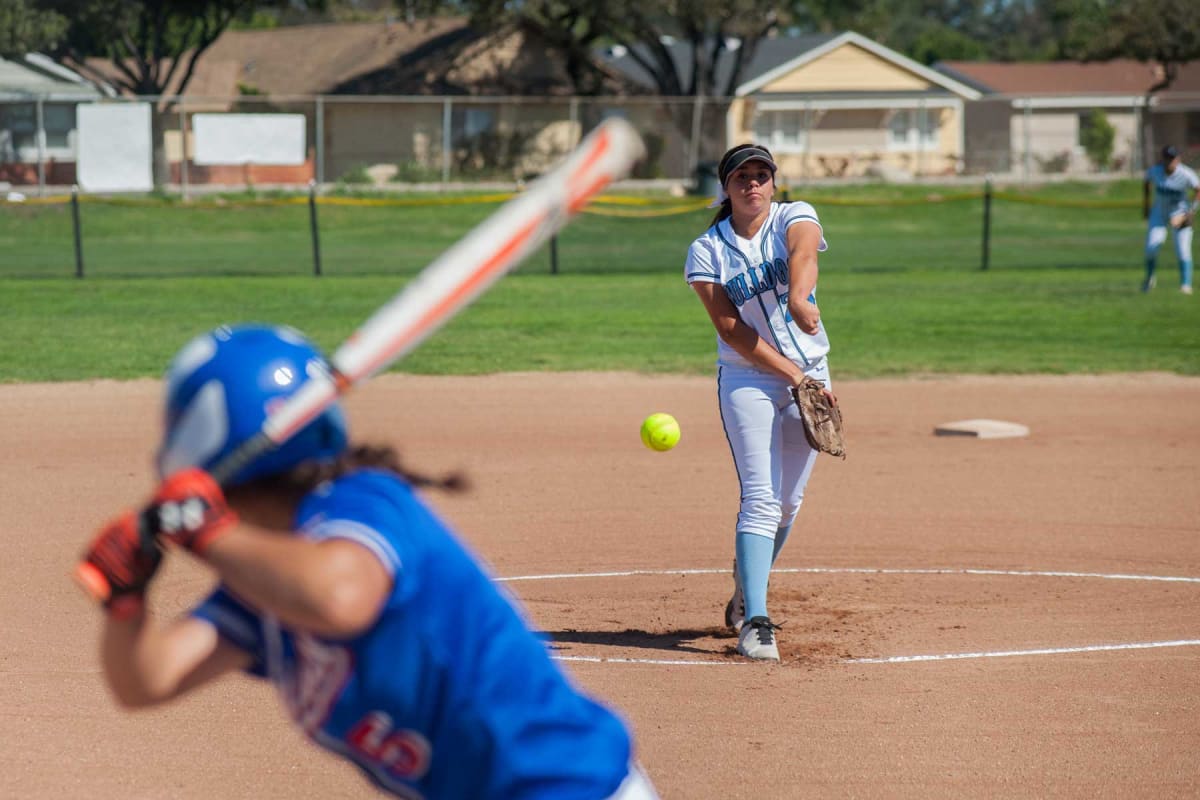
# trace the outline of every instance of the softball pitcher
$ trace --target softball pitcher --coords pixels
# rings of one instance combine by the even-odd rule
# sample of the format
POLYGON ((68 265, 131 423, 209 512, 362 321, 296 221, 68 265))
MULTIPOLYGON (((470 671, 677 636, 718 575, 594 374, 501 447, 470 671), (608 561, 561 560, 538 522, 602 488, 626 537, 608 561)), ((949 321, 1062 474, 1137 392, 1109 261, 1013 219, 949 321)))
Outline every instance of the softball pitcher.
POLYGON ((1197 206, 1197 191, 1200 187, 1200 180, 1195 171, 1182 163, 1177 148, 1169 145, 1163 148, 1160 162, 1147 169, 1143 189, 1143 216, 1149 221, 1145 246, 1145 277, 1142 287, 1143 293, 1155 288, 1157 255, 1168 235, 1168 227, 1174 231, 1174 245, 1180 272, 1180 292, 1192 294, 1193 263, 1192 256, 1193 219, 1197 206), (1153 187, 1153 204, 1149 201, 1153 187))
POLYGON ((817 453, 808 442, 790 390, 808 375, 823 382, 834 403, 826 357, 830 348, 816 301, 817 253, 828 249, 814 207, 804 202, 774 203, 776 163, 766 147, 744 144, 727 151, 718 166, 720 208, 710 228, 691 244, 685 264, 685 278, 699 296, 717 332, 717 384, 720 415, 740 484, 740 505, 735 531, 734 592, 726 608, 726 623, 739 632, 738 652, 752 659, 779 660, 776 630, 767 610, 768 577, 798 513, 817 453))
POLYGON ((279 448, 244 465, 223 491, 206 471, 258 431, 269 407, 293 395, 328 364, 309 342, 290 329, 250 325, 215 329, 182 348, 168 372, 164 435, 158 457, 161 486, 141 512, 126 512, 103 529, 87 550, 81 570, 110 587, 101 661, 114 696, 126 707, 157 706, 230 672, 241 671, 273 683, 294 722, 313 741, 354 764, 381 789, 400 798, 654 800, 654 789, 631 759, 632 741, 620 717, 572 687, 506 596, 418 495, 415 486, 454 486, 412 474, 387 447, 348 444, 347 423, 336 403, 279 448), (179 619, 163 622, 146 613, 145 592, 159 564, 162 543, 202 560, 220 576, 219 588, 179 619))

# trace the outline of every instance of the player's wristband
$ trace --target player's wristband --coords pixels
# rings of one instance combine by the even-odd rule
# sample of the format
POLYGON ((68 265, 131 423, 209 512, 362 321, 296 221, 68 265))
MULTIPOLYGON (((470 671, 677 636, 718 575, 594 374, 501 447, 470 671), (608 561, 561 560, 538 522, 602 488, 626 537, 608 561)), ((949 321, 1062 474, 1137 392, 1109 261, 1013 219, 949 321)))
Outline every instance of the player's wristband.
POLYGON ((145 596, 139 592, 120 596, 112 599, 105 608, 112 619, 120 621, 130 620, 144 613, 145 607, 145 596))

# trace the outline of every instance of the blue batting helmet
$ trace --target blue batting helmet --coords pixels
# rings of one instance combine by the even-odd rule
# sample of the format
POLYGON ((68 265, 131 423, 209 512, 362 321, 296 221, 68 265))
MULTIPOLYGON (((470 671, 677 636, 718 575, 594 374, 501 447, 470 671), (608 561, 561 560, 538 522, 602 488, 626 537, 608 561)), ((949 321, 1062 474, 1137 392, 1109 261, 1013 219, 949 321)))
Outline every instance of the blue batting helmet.
MULTIPOLYGON (((297 391, 314 373, 329 370, 328 362, 310 341, 293 328, 249 324, 221 327, 193 339, 174 356, 166 375, 165 429, 156 464, 161 478, 193 465, 208 471, 259 431, 270 409, 297 391)), ((335 403, 283 444, 244 465, 226 483, 231 486, 285 471, 307 460, 331 460, 347 447, 346 422, 341 408, 335 403)))

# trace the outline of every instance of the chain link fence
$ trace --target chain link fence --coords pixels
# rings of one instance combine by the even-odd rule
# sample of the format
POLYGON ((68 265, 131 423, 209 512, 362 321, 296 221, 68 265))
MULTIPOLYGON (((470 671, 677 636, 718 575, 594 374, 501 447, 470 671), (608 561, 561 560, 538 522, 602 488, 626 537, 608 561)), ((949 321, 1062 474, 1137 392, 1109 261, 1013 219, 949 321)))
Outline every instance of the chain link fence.
MULTIPOLYGON (((681 99, 639 98, 409 97, 353 96, 285 97, 248 95, 235 98, 141 97, 124 100, 153 104, 155 184, 185 194, 250 186, 302 186, 309 183, 383 187, 394 185, 447 187, 454 184, 519 183, 539 174, 571 150, 601 119, 621 115, 634 124, 645 140, 649 154, 631 177, 642 180, 688 181, 695 177, 697 164, 718 158, 725 147, 724 115, 729 104, 681 99), (305 121, 306 151, 303 164, 197 164, 194 133, 197 114, 301 114, 305 121)), ((61 187, 75 184, 78 139, 74 105, 41 99, 0 99, 0 181, 15 187, 61 187)))
MULTIPOLYGON (((1165 142, 1180 146, 1188 162, 1200 161, 1200 95, 1172 94, 1170 100, 1147 107, 1145 98, 988 96, 977 102, 916 100, 888 108, 886 101, 794 99, 786 104, 749 98, 578 97, 572 98, 488 97, 315 96, 155 97, 108 99, 103 102, 146 102, 152 106, 155 186, 184 196, 252 187, 281 188, 344 186, 368 189, 477 187, 491 183, 512 187, 540 173, 566 153, 603 118, 620 115, 634 124, 645 140, 649 154, 631 178, 705 192, 719 156, 743 130, 777 149, 786 182, 835 182, 849 179, 982 181, 983 176, 1027 181, 1138 176, 1165 142), (197 162, 195 129, 198 114, 298 114, 304 122, 305 151, 302 163, 285 165, 258 163, 220 164, 197 162), (1112 140, 1108 150, 1097 155, 1094 144, 1097 125, 1112 140)), ((0 98, 0 189, 42 195, 76 185, 78 155, 77 100, 4 96, 0 98)))

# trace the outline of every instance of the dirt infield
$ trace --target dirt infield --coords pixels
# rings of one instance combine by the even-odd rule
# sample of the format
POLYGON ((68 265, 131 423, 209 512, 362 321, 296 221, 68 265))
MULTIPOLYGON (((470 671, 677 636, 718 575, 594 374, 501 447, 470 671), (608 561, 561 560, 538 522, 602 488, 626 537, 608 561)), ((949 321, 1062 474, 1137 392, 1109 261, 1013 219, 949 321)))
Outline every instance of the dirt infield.
MULTIPOLYGON (((524 603, 566 671, 624 713, 636 734, 641 759, 665 798, 932 797, 1195 797, 1200 786, 1200 379, 1164 375, 883 380, 838 383, 849 430, 849 458, 820 460, 799 520, 772 580, 772 616, 782 621, 780 666, 743 663, 719 622, 728 591, 737 489, 710 379, 598 374, 534 374, 465 378, 384 376, 348 399, 355 438, 396 443, 413 467, 468 470, 476 486, 466 498, 430 498, 524 603), (937 424, 978 417, 1029 425, 1029 438, 989 440, 933 436, 937 424), (683 442, 670 453, 651 453, 638 440, 639 421, 652 411, 669 411, 682 423, 683 442)), ((16 798, 343 798, 375 796, 355 772, 295 734, 268 687, 238 678, 151 713, 120 713, 106 694, 96 660, 99 618, 66 575, 95 525, 150 489, 149 457, 157 431, 157 382, 0 386, 5 558, 0 570, 3 626, 0 636, 0 796, 16 798)), ((183 609, 211 584, 205 569, 173 556, 154 589, 154 605, 167 612, 183 609)))

